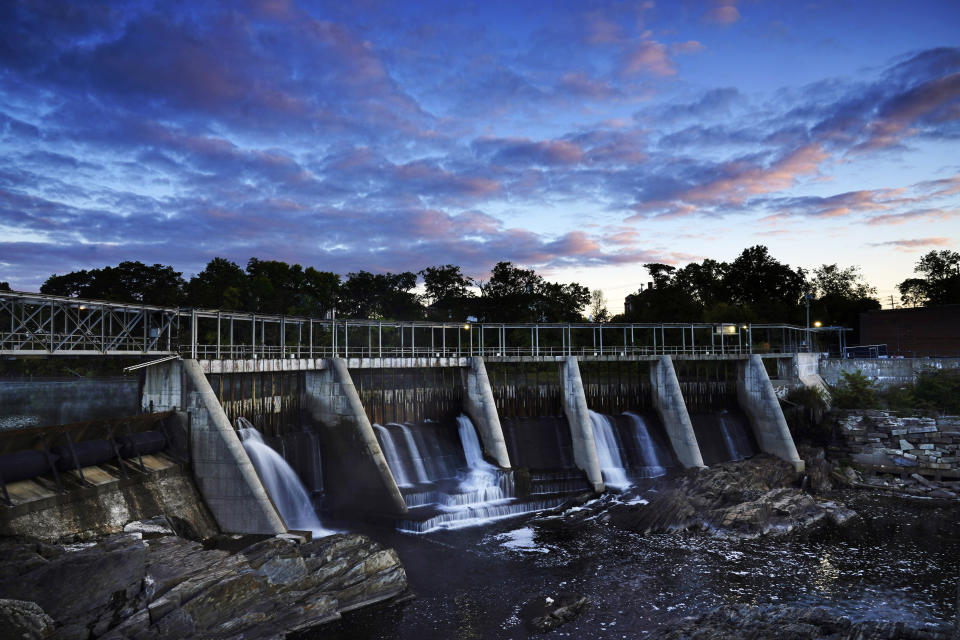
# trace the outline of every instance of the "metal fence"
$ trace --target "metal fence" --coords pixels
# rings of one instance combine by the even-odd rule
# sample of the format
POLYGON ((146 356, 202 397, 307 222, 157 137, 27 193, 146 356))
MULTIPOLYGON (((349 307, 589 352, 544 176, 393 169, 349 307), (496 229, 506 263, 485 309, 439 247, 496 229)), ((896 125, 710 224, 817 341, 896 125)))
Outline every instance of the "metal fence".
POLYGON ((458 357, 478 355, 492 358, 578 356, 730 355, 839 350, 845 346, 845 328, 835 327, 808 328, 784 324, 694 323, 539 323, 509 323, 352 320, 281 316, 219 310, 170 308, 0 291, 0 356, 56 355, 100 355, 153 356, 176 355, 200 359, 276 359, 332 357, 458 357))

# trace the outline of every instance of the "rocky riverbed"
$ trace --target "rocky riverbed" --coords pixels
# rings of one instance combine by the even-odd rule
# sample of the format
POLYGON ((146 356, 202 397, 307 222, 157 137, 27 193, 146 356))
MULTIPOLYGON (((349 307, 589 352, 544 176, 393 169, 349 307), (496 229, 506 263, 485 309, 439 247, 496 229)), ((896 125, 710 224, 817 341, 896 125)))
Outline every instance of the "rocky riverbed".
POLYGON ((763 453, 748 460, 723 463, 704 469, 690 469, 668 479, 660 480, 647 487, 638 487, 618 495, 609 495, 597 500, 585 495, 575 505, 567 504, 544 514, 537 520, 542 527, 573 528, 596 521, 627 530, 645 534, 691 530, 702 530, 728 536, 751 537, 762 535, 784 535, 796 530, 816 527, 828 522, 840 526, 857 516, 854 511, 831 500, 817 499, 800 488, 801 478, 788 462, 763 453))
POLYGON ((27 538, 0 538, 0 599, 0 629, 3 637, 28 638, 56 637, 63 640, 112 639, 238 638, 251 639, 283 638, 289 632, 338 619, 343 612, 376 602, 404 597, 407 593, 407 577, 395 551, 357 534, 338 534, 306 543, 292 536, 261 539, 221 538, 202 543, 177 536, 162 521, 130 525, 125 533, 107 536, 92 543, 50 544, 27 538))

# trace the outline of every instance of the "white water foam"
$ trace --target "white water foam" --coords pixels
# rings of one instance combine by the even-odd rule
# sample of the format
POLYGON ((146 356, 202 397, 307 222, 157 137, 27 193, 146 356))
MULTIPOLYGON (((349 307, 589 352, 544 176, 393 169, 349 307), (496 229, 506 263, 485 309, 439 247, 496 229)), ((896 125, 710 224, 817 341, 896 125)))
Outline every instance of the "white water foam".
POLYGON ((625 412, 632 422, 634 435, 645 466, 642 472, 645 477, 658 477, 666 474, 666 468, 670 463, 670 457, 668 452, 662 451, 660 447, 650 434, 648 425, 643 417, 631 412, 625 412))

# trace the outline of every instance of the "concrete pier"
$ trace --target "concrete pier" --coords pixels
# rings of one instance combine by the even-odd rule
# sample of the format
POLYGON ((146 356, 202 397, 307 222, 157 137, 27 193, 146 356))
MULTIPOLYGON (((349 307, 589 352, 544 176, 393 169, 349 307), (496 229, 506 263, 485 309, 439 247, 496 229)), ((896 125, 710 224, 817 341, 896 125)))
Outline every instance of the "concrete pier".
MULTIPOLYGON (((187 409, 191 415, 191 452, 193 473, 199 490, 223 532, 235 533, 277 534, 286 532, 287 528, 262 484, 233 427, 230 423, 199 365, 195 360, 184 360, 182 366, 187 409)), ((172 400, 177 396, 174 383, 175 373, 167 376, 158 375, 167 385, 151 392, 154 397, 165 396, 172 400)))
POLYGON ((407 513, 406 504, 386 460, 343 359, 333 358, 326 360, 324 370, 305 372, 304 402, 312 417, 326 433, 325 441, 333 447, 328 458, 333 461, 337 471, 350 479, 342 483, 350 488, 352 495, 349 500, 341 497, 339 506, 346 509, 364 511, 382 511, 398 515, 407 513))
POLYGON ((760 356, 752 355, 738 365, 737 396, 740 407, 747 415, 761 451, 772 454, 793 464, 797 471, 803 471, 805 467, 804 462, 800 458, 783 414, 777 397, 760 356))
POLYGON ((511 464, 494 398, 483 359, 479 357, 472 357, 468 368, 462 369, 464 394, 463 398, 464 410, 478 430, 484 451, 491 458, 502 468, 510 468, 511 464))
POLYGON ((594 490, 599 493, 606 490, 599 464, 593 431, 577 359, 574 355, 564 358, 561 373, 561 379, 563 390, 564 411, 569 423, 575 464, 586 473, 588 479, 594 490))
POLYGON ((675 371, 671 357, 662 355, 658 360, 651 362, 650 375, 654 406, 664 426, 678 460, 685 468, 705 466, 675 371))

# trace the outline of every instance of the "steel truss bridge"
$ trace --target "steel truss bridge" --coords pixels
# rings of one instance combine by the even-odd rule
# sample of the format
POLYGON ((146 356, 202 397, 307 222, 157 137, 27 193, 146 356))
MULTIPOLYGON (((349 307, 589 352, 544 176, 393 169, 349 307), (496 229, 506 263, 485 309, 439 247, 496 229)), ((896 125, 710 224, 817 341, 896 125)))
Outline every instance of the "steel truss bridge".
POLYGON ((337 357, 360 358, 463 357, 476 355, 493 358, 566 356, 611 356, 784 354, 811 351, 843 350, 847 329, 838 326, 809 328, 785 324, 695 323, 512 323, 355 320, 266 315, 245 312, 161 307, 131 303, 119 303, 26 293, 0 291, 0 356, 176 356, 200 359, 282 359, 337 357))

